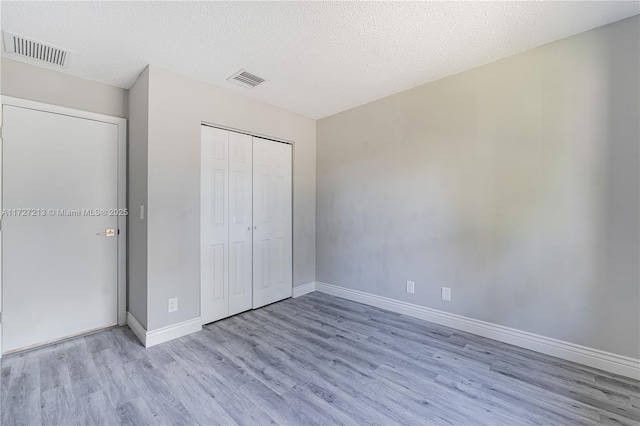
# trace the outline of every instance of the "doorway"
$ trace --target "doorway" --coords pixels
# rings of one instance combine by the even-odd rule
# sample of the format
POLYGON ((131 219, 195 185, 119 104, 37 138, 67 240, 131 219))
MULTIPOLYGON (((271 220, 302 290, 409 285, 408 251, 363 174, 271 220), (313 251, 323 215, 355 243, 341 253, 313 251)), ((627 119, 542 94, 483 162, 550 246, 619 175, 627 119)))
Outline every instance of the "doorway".
POLYGON ((126 142, 126 120, 13 98, 3 97, 2 172, 2 352, 7 353, 48 343, 126 322, 126 142))

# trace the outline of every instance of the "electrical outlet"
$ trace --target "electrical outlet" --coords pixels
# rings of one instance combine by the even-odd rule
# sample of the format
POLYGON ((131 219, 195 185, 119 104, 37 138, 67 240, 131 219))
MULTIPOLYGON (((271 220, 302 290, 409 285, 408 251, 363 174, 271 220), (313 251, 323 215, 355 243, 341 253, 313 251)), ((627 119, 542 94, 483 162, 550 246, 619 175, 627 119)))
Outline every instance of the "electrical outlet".
POLYGON ((414 282, 412 281, 406 281, 406 292, 409 293, 413 294, 414 292, 414 282))
POLYGON ((178 310, 178 300, 177 298, 173 298, 168 300, 168 311, 169 313, 174 312, 178 310))
POLYGON ((446 287, 442 287, 442 300, 445 301, 451 301, 451 288, 446 287))

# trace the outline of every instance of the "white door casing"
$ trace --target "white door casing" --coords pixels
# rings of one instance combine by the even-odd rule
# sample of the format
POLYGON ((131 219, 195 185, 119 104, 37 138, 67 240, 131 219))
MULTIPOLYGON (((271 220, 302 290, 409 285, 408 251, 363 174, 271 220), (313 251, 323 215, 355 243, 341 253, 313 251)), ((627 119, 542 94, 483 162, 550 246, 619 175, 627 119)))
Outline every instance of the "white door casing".
POLYGON ((228 203, 229 198, 228 189, 229 161, 229 132, 224 130, 205 126, 201 126, 201 315, 203 324, 209 323, 228 316, 229 311, 228 294, 228 277, 229 229, 228 218, 229 214, 228 203))
POLYGON ((292 292, 292 153, 291 145, 260 138, 254 136, 253 141, 254 165, 253 170, 253 194, 254 216, 253 245, 253 309, 257 308, 291 296, 292 292))
POLYGON ((228 315, 234 315, 252 308, 252 172, 253 157, 252 152, 252 136, 235 132, 229 132, 229 311, 228 315))
POLYGON ((126 206, 126 120, 12 98, 3 97, 3 178, 2 207, 5 214, 2 223, 3 266, 2 275, 2 304, 3 352, 45 343, 118 323, 125 324, 126 288, 126 216, 119 216, 126 206), (96 234, 112 228, 115 234, 110 237, 96 234))

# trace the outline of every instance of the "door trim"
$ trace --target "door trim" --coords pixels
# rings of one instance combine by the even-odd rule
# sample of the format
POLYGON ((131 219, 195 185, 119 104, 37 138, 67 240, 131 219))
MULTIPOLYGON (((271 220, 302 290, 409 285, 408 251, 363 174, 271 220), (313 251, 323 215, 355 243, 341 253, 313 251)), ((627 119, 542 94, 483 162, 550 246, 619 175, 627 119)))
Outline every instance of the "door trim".
MULTIPOLYGON (((1 96, 2 107, 5 105, 63 115, 78 118, 114 124, 118 127, 117 202, 117 209, 127 209, 127 119, 95 113, 8 96, 1 96)), ((127 275, 127 216, 117 216, 118 231, 117 237, 117 317, 119 325, 126 325, 127 319, 126 314, 127 292, 127 285, 126 281, 127 275)), ((2 209, 2 161, 1 133, 0 136, 0 212, 2 209)), ((0 250, 0 320, 2 310, 2 255, 0 250)), ((0 358, 2 355, 1 322, 0 324, 0 358)), ((2 243, 2 232, 0 227, 0 248, 2 243)), ((0 111, 0 120, 3 115, 0 111)))

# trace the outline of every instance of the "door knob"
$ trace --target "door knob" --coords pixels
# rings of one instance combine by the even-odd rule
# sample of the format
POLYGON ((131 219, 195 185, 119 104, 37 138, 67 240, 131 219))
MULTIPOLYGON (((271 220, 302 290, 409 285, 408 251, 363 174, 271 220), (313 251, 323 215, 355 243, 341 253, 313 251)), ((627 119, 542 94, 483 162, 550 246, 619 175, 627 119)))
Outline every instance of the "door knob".
POLYGON ((102 236, 111 237, 115 236, 115 229, 106 229, 105 231, 97 233, 96 235, 98 236, 102 236))
POLYGON ((249 225, 247 229, 248 229, 250 232, 251 228, 249 225))
POLYGON ((257 230, 257 226, 254 226, 254 230, 257 230))

